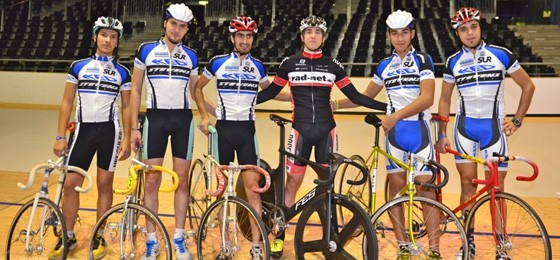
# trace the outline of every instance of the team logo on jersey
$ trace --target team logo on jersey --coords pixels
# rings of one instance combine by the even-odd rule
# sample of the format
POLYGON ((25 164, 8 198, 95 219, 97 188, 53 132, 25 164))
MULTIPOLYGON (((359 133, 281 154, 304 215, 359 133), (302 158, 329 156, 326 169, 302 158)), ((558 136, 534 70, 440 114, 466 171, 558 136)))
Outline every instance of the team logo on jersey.
POLYGON ((301 64, 305 64, 306 60, 305 62, 305 59, 300 59, 299 63, 301 64))
POLYGON ((325 82, 326 83, 332 83, 333 81, 332 79, 328 77, 325 73, 316 74, 312 75, 300 73, 296 74, 298 75, 290 75, 290 79, 289 81, 294 83, 301 82, 311 81, 319 83, 325 82))
POLYGON ((400 68, 402 69, 397 69, 389 72, 388 71, 387 76, 390 77, 398 75, 404 75, 417 73, 415 69, 407 68, 400 68))
POLYGON ((167 52, 155 52, 154 55, 156 57, 167 57, 169 56, 167 52))
POLYGON ((178 59, 184 60, 186 56, 187 55, 182 54, 178 52, 179 53, 175 53, 173 56, 173 58, 178 59))
POLYGON ((407 61, 406 59, 404 63, 403 62, 403 67, 410 67, 414 66, 414 61, 410 60, 407 61))
POLYGON ((495 68, 497 66, 491 65, 480 65, 476 66, 472 66, 460 69, 458 71, 459 74, 474 73, 478 71, 478 72, 491 70, 495 68))
POLYGON ((114 76, 116 75, 116 72, 114 70, 106 68, 106 69, 103 70, 103 74, 114 76))
POLYGON ((254 73, 255 68, 254 67, 246 66, 244 67, 243 68, 243 72, 252 73, 254 73))
POLYGON ((117 82, 117 79, 113 77, 104 75, 94 74, 85 74, 82 76, 83 80, 91 80, 96 81, 100 80, 106 82, 117 82))
POLYGON ((469 65, 474 63, 474 60, 472 59, 468 59, 460 61, 459 65, 460 64, 462 66, 469 65))
POLYGON ((222 73, 222 78, 225 79, 237 79, 248 80, 252 80, 256 79, 256 76, 248 74, 238 73, 224 73, 223 75, 222 73))
POLYGON ((169 64, 176 66, 186 66, 189 64, 185 61, 172 59, 153 59, 152 62, 155 65, 171 65, 169 64))
POLYGON ((485 56, 487 57, 480 56, 482 57, 478 57, 478 63, 487 63, 492 62, 492 57, 490 56, 485 56))

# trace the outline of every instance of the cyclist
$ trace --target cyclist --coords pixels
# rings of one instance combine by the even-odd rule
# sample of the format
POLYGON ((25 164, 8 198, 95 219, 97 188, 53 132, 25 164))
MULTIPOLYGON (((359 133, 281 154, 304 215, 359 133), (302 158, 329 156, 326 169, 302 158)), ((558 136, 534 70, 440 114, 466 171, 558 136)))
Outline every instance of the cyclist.
MULTIPOLYGON (((455 146, 458 151, 475 157, 480 153, 485 160, 494 153, 508 154, 508 146, 506 137, 518 130, 530 105, 535 88, 533 82, 510 51, 502 47, 486 44, 481 38, 480 11, 475 8, 463 8, 458 10, 451 20, 451 26, 455 31, 462 43, 462 49, 447 59, 442 85, 441 96, 439 102, 439 116, 448 117, 450 113, 450 102, 453 89, 456 85, 459 95, 454 128, 455 146), (511 120, 507 120, 504 105, 504 80, 506 72, 518 84, 522 91, 517 111, 511 120)), ((473 162, 455 156, 457 168, 461 177, 461 204, 476 193, 476 186, 471 181, 477 177, 477 165, 473 162)), ((436 146, 439 152, 445 153, 445 148, 450 146, 450 142, 446 135, 447 123, 442 121, 436 146)), ((469 242, 469 252, 471 259, 475 253, 475 247, 472 235, 473 227, 467 227, 467 235, 469 242)), ((499 163, 500 186, 503 190, 503 183, 507 170, 507 163, 499 163)), ((471 209, 472 204, 463 209, 463 215, 471 209)), ((496 259, 509 259, 506 257, 500 258, 496 259)))
MULTIPOLYGON (((266 88, 270 83, 268 79, 264 65, 250 54, 255 36, 258 30, 257 24, 251 17, 241 16, 232 20, 229 25, 230 39, 233 45, 233 53, 213 57, 205 68, 195 87, 194 95, 201 117, 199 127, 202 132, 208 135, 209 118, 202 89, 216 76, 216 82, 218 101, 218 105, 212 112, 217 117, 216 128, 218 132, 218 154, 220 164, 226 165, 234 161, 234 155, 237 151, 238 162, 242 165, 247 164, 258 165, 258 147, 255 130, 255 108, 257 91, 259 87, 266 88)), ((259 185, 260 174, 246 169, 242 176, 248 201, 261 216, 262 212, 261 196, 255 192, 250 188, 259 185)), ((250 253, 253 259, 262 259, 262 252, 259 242, 260 234, 253 232, 253 245, 250 253)), ((255 223, 251 223, 253 230, 259 230, 255 223)), ((284 99, 289 99, 289 96, 284 96, 284 99)))
MULTIPOLYGON (((285 58, 280 65, 278 72, 270 86, 258 94, 257 104, 275 97, 283 88, 289 82, 293 106, 293 128, 289 137, 287 150, 292 153, 308 159, 311 153, 311 149, 315 146, 315 158, 318 163, 328 165, 328 153, 337 152, 338 148, 336 126, 330 103, 330 97, 333 85, 336 84, 341 91, 355 103, 374 109, 385 110, 386 104, 374 100, 359 93, 349 79, 342 65, 335 59, 324 56, 321 49, 323 45, 328 25, 324 19, 314 16, 309 16, 301 21, 300 25, 301 39, 304 45, 301 53, 285 58)), ((285 198, 286 206, 291 207, 295 200, 295 196, 303 181, 306 168, 306 164, 294 158, 287 158, 286 162, 288 175, 286 183, 285 198)), ((279 257, 283 254, 284 234, 276 238, 271 245, 271 252, 274 257, 279 257)))
MULTIPOLYGON (((67 164, 79 167, 87 171, 95 154, 97 153, 97 183, 98 195, 96 215, 98 220, 111 206, 113 198, 112 192, 113 178, 117 160, 126 160, 130 155, 130 128, 129 101, 131 84, 130 73, 128 69, 116 61, 119 39, 122 35, 123 29, 122 23, 114 18, 101 16, 95 22, 93 28, 93 40, 96 45, 95 54, 91 57, 73 62, 69 68, 64 93, 58 118, 58 128, 53 151, 56 156, 68 155, 67 164), (72 111, 72 107, 77 97, 75 139, 68 144, 66 138, 66 130, 72 111), (119 120, 119 109, 118 100, 121 96, 121 109, 124 135, 122 135, 119 120)), ((69 173, 64 183, 64 195, 62 199, 62 210, 66 223, 68 239, 68 245, 62 245, 62 239, 60 239, 54 250, 49 254, 49 259, 61 259, 64 246, 71 250, 77 248, 77 243, 74 233, 74 228, 79 206, 79 194, 74 188, 82 185, 84 177, 79 174, 69 173)), ((105 242, 101 236, 96 236, 93 241, 94 245, 93 257, 99 259, 106 255, 105 242)))
MULTIPOLYGON (((140 133, 139 128, 132 128, 131 139, 133 149, 137 150, 139 145, 144 145, 144 156, 146 164, 155 165, 162 165, 169 138, 170 136, 173 159, 173 169, 179 176, 179 185, 174 196, 175 222, 175 232, 173 240, 177 259, 192 259, 192 255, 186 246, 184 229, 189 198, 188 189, 188 176, 192 155, 194 130, 190 96, 196 82, 198 73, 198 57, 194 50, 183 45, 182 41, 189 29, 189 23, 193 18, 193 12, 184 4, 172 4, 166 10, 163 26, 165 31, 164 35, 160 40, 141 44, 136 54, 132 80, 131 107, 131 122, 133 126, 137 126, 141 95, 143 84, 147 85, 147 103, 146 119, 144 123, 144 132, 140 133)), ((153 172, 148 172, 146 176, 144 205, 154 211, 158 212, 158 190, 161 183, 161 175, 153 172)), ((147 222, 148 236, 146 259, 155 259, 160 251, 153 224, 147 222)))
MULTIPOLYGON (((390 41, 394 49, 392 55, 380 61, 369 84, 364 93, 373 98, 385 87, 388 99, 387 115, 382 121, 382 126, 386 134, 386 148, 389 154, 397 158, 408 160, 408 155, 412 153, 419 155, 427 159, 433 159, 434 153, 431 137, 430 119, 431 115, 429 108, 433 103, 435 86, 433 61, 429 54, 419 52, 412 46, 412 41, 416 34, 414 19, 411 13, 405 11, 397 10, 389 15, 386 21, 387 27, 387 37, 390 41)), ((400 167, 390 160, 387 160, 387 165, 389 184, 389 193, 393 198, 406 184, 406 172, 400 167)), ((400 243, 398 255, 400 259, 410 259, 410 253, 403 228, 405 224, 394 224, 396 236, 400 243)), ((430 246, 429 259, 441 259, 439 252, 439 237, 432 235, 429 239, 430 246)), ((416 179, 428 181, 432 173, 431 169, 422 164, 414 170, 420 174, 416 179)), ((418 188, 418 195, 436 199, 435 191, 418 188)), ((345 99, 334 102, 336 108, 343 108, 357 106, 345 99)), ((404 222, 404 212, 393 212, 400 218, 391 220, 404 222)), ((437 226, 427 226, 429 234, 437 234, 437 232, 430 232, 430 230, 437 230, 437 226)), ((429 207, 424 207, 425 212, 430 212, 429 207)), ((435 223, 430 221, 426 220, 427 223, 435 223)))

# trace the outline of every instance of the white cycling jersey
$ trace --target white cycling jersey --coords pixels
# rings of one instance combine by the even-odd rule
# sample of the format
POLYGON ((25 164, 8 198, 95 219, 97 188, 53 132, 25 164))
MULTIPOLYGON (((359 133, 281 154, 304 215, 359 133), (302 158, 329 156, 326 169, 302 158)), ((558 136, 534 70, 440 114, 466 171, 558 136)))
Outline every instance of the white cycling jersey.
MULTIPOLYGON (((392 56, 386 58, 380 61, 374 73, 372 81, 378 85, 385 87, 387 96, 387 114, 391 114, 407 106, 419 97, 420 93, 420 81, 428 79, 434 79, 434 68, 431 56, 428 54, 417 52, 414 48, 409 51, 403 60, 394 52, 392 56)), ((431 120, 431 110, 427 109, 422 112, 404 119, 405 120, 431 120)))
POLYGON ((239 60, 239 54, 234 52, 234 53, 213 57, 203 71, 203 75, 209 79, 216 77, 217 85, 217 89, 218 105, 216 109, 216 116, 218 120, 239 121, 255 120, 255 107, 258 88, 260 83, 267 81, 266 71, 261 61, 247 54, 243 60, 239 60))
POLYGON ((443 80, 456 85, 458 90, 458 98, 457 115, 461 115, 473 118, 505 118, 506 115, 504 105, 504 83, 505 73, 512 73, 521 68, 515 56, 508 50, 502 47, 486 44, 483 41, 474 54, 470 50, 465 47, 447 59, 443 80))
POLYGON ((76 121, 89 123, 96 122, 118 121, 119 117, 119 111, 118 100, 121 91, 131 91, 131 79, 129 70, 125 67, 118 63, 111 57, 101 56, 96 55, 88 58, 74 61, 71 65, 68 72, 66 81, 77 86, 77 98, 76 121))
POLYGON ((191 75, 198 75, 198 57, 195 51, 180 43, 170 53, 168 47, 162 39, 158 41, 142 43, 137 52, 134 66, 145 71, 145 76, 144 81, 147 87, 147 109, 191 109, 190 91, 189 84, 191 75))

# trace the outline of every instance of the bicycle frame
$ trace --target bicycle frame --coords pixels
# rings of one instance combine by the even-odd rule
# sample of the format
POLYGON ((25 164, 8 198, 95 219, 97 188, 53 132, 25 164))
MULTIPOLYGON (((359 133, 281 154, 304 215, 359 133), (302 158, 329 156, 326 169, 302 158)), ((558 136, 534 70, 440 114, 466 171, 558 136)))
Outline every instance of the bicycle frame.
MULTIPOLYGON (((454 209, 452 211, 456 214, 469 205, 475 202, 479 197, 484 196, 485 193, 489 192, 491 197, 491 201, 492 227, 494 239, 497 245, 499 244, 498 235, 496 231, 496 205, 495 201, 496 193, 500 193, 504 191, 499 187, 499 172, 497 166, 498 162, 518 160, 518 161, 522 161, 530 165, 533 169, 533 174, 530 176, 517 176, 515 180, 522 181, 534 181, 538 176, 539 170, 536 163, 524 157, 518 156, 499 156, 491 157, 485 161, 479 158, 470 156, 448 148, 445 148, 447 152, 460 157, 480 164, 484 164, 489 170, 491 174, 488 179, 472 179, 473 184, 485 185, 473 195, 454 209)), ((504 223, 502 233, 507 238, 507 233, 504 223)), ((506 222, 502 218, 502 223, 506 222)), ((503 205, 499 206, 503 208, 503 205)), ((504 212, 501 209, 500 212, 504 212)))
MULTIPOLYGON (((427 188, 434 189, 438 189, 444 186, 448 180, 448 173, 445 167, 434 161, 426 159, 414 154, 409 154, 408 164, 403 162, 382 149, 379 145, 379 128, 381 125, 381 120, 376 116, 372 114, 366 116, 365 121, 369 124, 373 125, 376 129, 373 149, 366 162, 372 158, 372 162, 370 175, 373 180, 371 185, 372 191, 375 191, 376 178, 378 171, 378 167, 379 153, 396 164, 404 170, 407 174, 407 184, 399 191, 394 199, 407 195, 408 196, 409 204, 412 208, 416 189, 414 185, 420 185, 427 188), (414 160, 420 161, 427 165, 435 166, 435 168, 444 172, 444 180, 440 183, 436 185, 432 184, 436 178, 437 174, 433 174, 430 180, 425 183, 421 183, 415 180, 416 174, 412 165, 414 160)), ((407 226, 409 234, 414 234, 412 220, 413 210, 407 208, 408 220, 408 224, 407 226)), ((371 209, 372 214, 376 210, 375 205, 375 192, 372 192, 372 195, 370 199, 371 209)), ((416 244, 414 236, 410 236, 410 241, 415 248, 416 244)))
MULTIPOLYGON (((36 166, 31 170, 27 183, 25 185, 19 181, 16 186, 25 191, 30 189, 34 182, 35 175, 39 170, 45 169, 41 190, 37 193, 35 195, 30 217, 30 221, 35 215, 40 197, 49 200, 48 181, 53 170, 56 169, 60 170, 61 174, 59 180, 59 184, 56 193, 54 202, 58 207, 62 196, 63 184, 65 180, 66 174, 69 171, 78 173, 86 178, 88 183, 87 187, 84 189, 78 186, 75 187, 75 190, 81 193, 87 193, 93 188, 93 182, 91 176, 87 174, 84 170, 78 167, 66 165, 66 156, 64 156, 59 158, 56 162, 51 160, 44 164, 40 164, 36 166)), ((32 232, 31 229, 33 223, 31 220, 27 225, 25 242, 26 244, 26 248, 30 248, 29 244, 31 239, 29 237, 32 232)), ((45 228, 44 224, 46 221, 46 211, 43 211, 41 221, 40 233, 43 234, 45 228)), ((53 219, 53 223, 60 220, 53 219)), ((41 236, 41 245, 43 242, 41 236)))
MULTIPOLYGON (((333 185, 334 181, 335 173, 332 169, 337 169, 340 164, 345 163, 351 164, 357 167, 364 173, 368 171, 364 167, 338 154, 334 154, 328 167, 293 154, 285 150, 285 124, 293 122, 271 113, 270 119, 276 123, 280 128, 279 162, 277 167, 273 169, 271 175, 274 191, 275 203, 270 203, 263 200, 263 204, 269 212, 274 208, 279 208, 282 212, 287 222, 303 211, 305 205, 319 195, 324 194, 332 194, 334 189, 333 185), (302 161, 309 165, 314 170, 318 177, 314 182, 316 186, 290 207, 287 207, 285 203, 285 185, 286 167, 285 163, 286 157, 292 157, 302 161)), ((327 196, 328 201, 327 206, 327 212, 331 212, 331 197, 327 196)), ((355 185, 366 181, 367 176, 364 174, 362 180, 355 182, 351 182, 355 185)), ((331 237, 328 232, 325 237, 331 237)), ((286 226, 281 227, 285 228, 286 226)))

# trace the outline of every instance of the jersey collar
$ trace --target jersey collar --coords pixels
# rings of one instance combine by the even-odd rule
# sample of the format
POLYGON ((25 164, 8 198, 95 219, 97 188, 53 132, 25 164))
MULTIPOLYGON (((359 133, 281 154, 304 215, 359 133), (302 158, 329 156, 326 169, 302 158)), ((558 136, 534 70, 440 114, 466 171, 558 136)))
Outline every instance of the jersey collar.
MULTIPOLYGON (((231 56, 235 58, 239 58, 240 57, 239 53, 235 52, 233 52, 232 51, 231 56)), ((248 59, 248 58, 252 56, 250 55, 252 54, 248 53, 246 54, 244 59, 248 59)))
MULTIPOLYGON (((486 44, 484 40, 481 40, 481 42, 479 46, 478 46, 476 50, 477 52, 483 49, 485 49, 487 44, 486 44)), ((468 48, 463 45, 462 50, 464 53, 469 52, 469 53, 471 52, 469 48, 468 48)))
MULTIPOLYGON (((405 57, 409 57, 413 55, 416 51, 414 47, 412 46, 410 47, 412 47, 410 51, 405 55, 405 57)), ((396 57, 400 59, 400 57, 396 52, 394 49, 392 55, 394 57, 396 57)))
POLYGON ((94 57, 95 60, 99 61, 108 62, 113 60, 113 57, 107 56, 102 56, 95 54, 94 57))
POLYGON ((322 50, 314 51, 315 52, 304 50, 303 51, 303 56, 310 59, 318 59, 322 57, 322 50))

